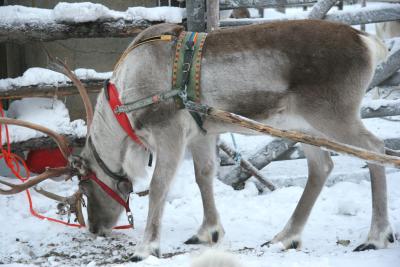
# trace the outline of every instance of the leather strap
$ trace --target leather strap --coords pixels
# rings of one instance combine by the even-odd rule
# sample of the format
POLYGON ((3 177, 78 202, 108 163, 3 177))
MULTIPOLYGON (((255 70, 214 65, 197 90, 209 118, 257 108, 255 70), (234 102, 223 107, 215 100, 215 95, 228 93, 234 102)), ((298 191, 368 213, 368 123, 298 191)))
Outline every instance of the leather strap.
POLYGON ((89 136, 88 139, 88 143, 91 150, 94 156, 96 161, 100 167, 106 174, 112 178, 117 181, 126 180, 130 181, 129 180, 126 175, 122 174, 118 174, 111 171, 100 157, 95 147, 91 138, 91 136, 89 136))
POLYGON ((109 81, 105 89, 107 91, 106 96, 107 97, 108 95, 108 102, 111 109, 112 110, 115 117, 123 129, 134 142, 146 148, 142 141, 140 139, 136 134, 134 130, 131 126, 130 122, 126 113, 119 113, 115 111, 117 111, 117 107, 121 106, 122 104, 119 98, 119 94, 115 86, 115 85, 110 82, 109 81))

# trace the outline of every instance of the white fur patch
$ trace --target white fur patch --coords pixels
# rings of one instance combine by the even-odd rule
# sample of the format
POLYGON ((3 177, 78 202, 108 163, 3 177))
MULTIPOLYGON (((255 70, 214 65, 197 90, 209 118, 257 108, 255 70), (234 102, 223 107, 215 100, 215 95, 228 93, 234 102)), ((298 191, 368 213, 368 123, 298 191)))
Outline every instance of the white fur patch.
POLYGON ((234 255, 224 252, 216 250, 207 250, 198 257, 194 259, 191 265, 191 267, 242 267, 242 266, 239 262, 234 255))

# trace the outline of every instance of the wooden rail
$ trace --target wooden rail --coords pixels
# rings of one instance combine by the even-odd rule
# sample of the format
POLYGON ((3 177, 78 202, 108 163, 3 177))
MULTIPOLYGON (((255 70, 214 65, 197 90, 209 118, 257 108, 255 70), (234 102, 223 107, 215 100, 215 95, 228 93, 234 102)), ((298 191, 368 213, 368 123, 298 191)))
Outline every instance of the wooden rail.
MULTIPOLYGON (((369 8, 365 10, 361 8, 356 10, 348 11, 335 11, 325 16, 325 20, 344 23, 346 24, 353 25, 365 24, 382 22, 400 20, 400 4, 386 4, 382 7, 369 8)), ((298 16, 285 16, 285 17, 272 19, 264 18, 242 19, 229 19, 220 21, 220 27, 227 27, 240 26, 261 23, 267 23, 280 21, 284 21, 296 19, 306 19, 307 17, 302 18, 298 16)))
POLYGON ((114 37, 133 37, 143 30, 152 25, 158 23, 145 20, 140 20, 128 21, 120 19, 115 21, 97 22, 77 23, 71 24, 55 23, 39 23, 35 22, 27 23, 16 23, 10 24, 6 23, 2 23, 0 18, 0 42, 7 42, 24 43, 30 41, 41 41, 45 42, 57 40, 61 40, 73 38, 91 38, 114 37))

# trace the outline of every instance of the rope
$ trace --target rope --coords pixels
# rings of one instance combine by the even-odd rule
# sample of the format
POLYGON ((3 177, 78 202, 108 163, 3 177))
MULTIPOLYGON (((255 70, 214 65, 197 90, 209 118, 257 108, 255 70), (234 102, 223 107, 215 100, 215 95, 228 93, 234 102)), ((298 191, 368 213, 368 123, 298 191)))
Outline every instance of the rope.
MULTIPOLYGON (((9 136, 8 125, 4 124, 5 133, 6 141, 6 150, 1 144, 0 153, 0 160, 3 159, 6 165, 17 178, 23 183, 27 181, 30 177, 30 172, 23 158, 11 152, 11 145, 9 136), (24 178, 23 172, 26 174, 24 178)), ((85 227, 79 224, 71 223, 49 217, 37 213, 33 207, 33 203, 29 189, 25 190, 29 205, 29 210, 32 215, 37 218, 65 225, 71 227, 76 227, 78 228, 85 227)), ((130 225, 115 226, 114 229, 129 229, 133 227, 130 225)), ((4 112, 2 103, 0 100, 0 116, 4 118, 4 112)), ((3 139, 3 128, 1 123, 0 125, 0 143, 3 139)))

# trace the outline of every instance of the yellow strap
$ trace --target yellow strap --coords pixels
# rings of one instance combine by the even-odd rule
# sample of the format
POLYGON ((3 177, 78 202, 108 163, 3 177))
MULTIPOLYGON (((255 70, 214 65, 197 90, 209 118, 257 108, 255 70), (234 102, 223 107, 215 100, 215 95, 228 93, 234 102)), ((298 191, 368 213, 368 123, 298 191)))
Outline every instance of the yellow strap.
POLYGON ((160 35, 156 36, 153 36, 130 46, 125 50, 117 62, 114 67, 114 71, 121 63, 130 52, 134 49, 141 45, 153 42, 160 41, 172 41, 175 36, 171 35, 160 35))

